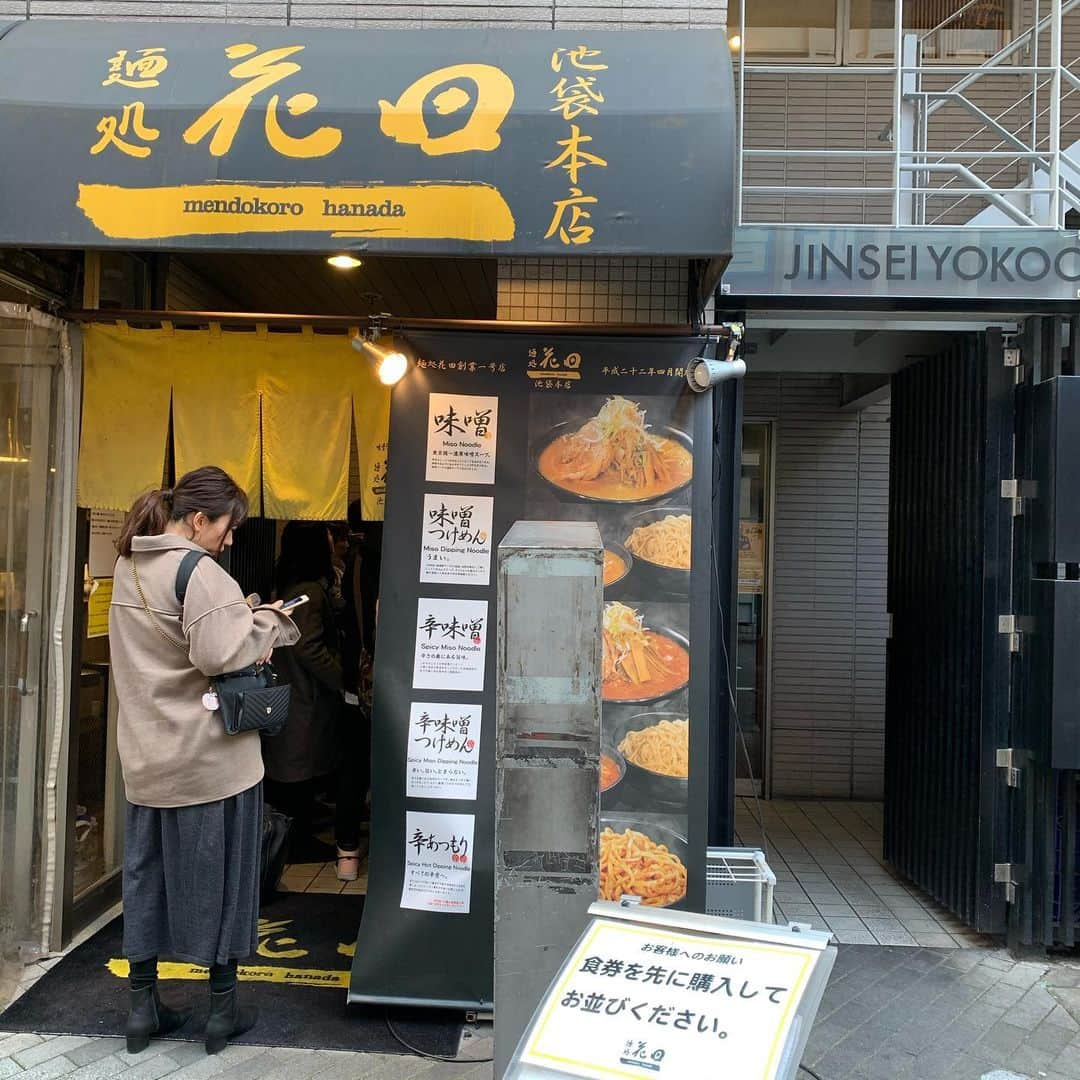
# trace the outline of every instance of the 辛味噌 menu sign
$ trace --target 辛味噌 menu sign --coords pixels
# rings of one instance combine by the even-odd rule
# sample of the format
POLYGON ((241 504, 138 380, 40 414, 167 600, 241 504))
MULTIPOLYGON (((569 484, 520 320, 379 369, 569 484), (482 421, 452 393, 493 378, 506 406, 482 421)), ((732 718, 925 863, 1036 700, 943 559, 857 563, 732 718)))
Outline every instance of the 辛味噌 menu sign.
POLYGON ((734 150, 731 67, 723 31, 368 30, 352 31, 244 26, 35 21, 17 24, 0 37, 0 245, 166 247, 171 249, 362 250, 381 252, 566 255, 655 254, 714 257, 730 253, 734 150))
POLYGON ((842 229, 754 226, 737 228, 734 255, 722 279, 721 292, 741 297, 773 296, 912 297, 1030 300, 1075 300, 1080 294, 1080 240, 1075 232, 1041 229, 921 228, 864 228, 842 229))
POLYGON ((373 718, 373 819, 369 887, 350 989, 350 1001, 487 1007, 492 996, 496 598, 491 555, 516 520, 592 521, 604 540, 600 897, 636 891, 648 906, 700 908, 703 901, 708 797, 712 396, 689 391, 684 367, 702 348, 698 338, 614 338, 447 332, 409 334, 415 364, 392 394, 389 456, 393 475, 384 528, 373 718))

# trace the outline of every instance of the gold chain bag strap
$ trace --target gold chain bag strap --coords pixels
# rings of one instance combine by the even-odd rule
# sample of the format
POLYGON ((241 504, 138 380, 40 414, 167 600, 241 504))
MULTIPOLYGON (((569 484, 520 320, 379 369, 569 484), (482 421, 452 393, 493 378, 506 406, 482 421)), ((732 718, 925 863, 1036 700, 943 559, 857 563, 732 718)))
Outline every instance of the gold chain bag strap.
MULTIPOLYGON (((288 713, 292 687, 278 682, 276 672, 268 663, 211 678, 211 688, 218 700, 218 710, 226 733, 232 735, 245 731, 256 730, 268 736, 276 735, 283 729, 288 713)), ((139 577, 133 551, 130 560, 135 588, 141 604, 156 631, 165 641, 187 654, 189 650, 186 644, 172 637, 161 625, 146 600, 139 577)), ((183 588, 177 590, 182 614, 186 582, 203 553, 191 552, 184 557, 177 581, 184 580, 183 588)))
POLYGON ((132 574, 137 595, 143 608, 157 633, 167 642, 183 652, 188 653, 187 645, 169 635, 159 622, 149 606, 142 588, 133 551, 130 558, 132 574))

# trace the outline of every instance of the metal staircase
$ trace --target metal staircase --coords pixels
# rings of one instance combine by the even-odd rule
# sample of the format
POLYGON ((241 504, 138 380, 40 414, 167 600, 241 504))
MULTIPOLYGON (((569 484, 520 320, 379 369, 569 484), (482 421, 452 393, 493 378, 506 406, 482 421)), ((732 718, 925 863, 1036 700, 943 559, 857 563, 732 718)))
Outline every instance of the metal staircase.
MULTIPOLYGON (((904 1, 895 0, 891 63, 786 64, 746 62, 740 53, 735 71, 739 86, 740 224, 951 226, 1063 228, 1066 211, 1080 208, 1080 0, 1052 0, 1047 11, 1037 1, 1029 25, 978 65, 935 62, 941 38, 986 0, 956 0, 955 8, 933 28, 919 34, 905 28, 904 1), (883 80, 891 89, 892 117, 883 130, 865 130, 862 148, 763 146, 754 137, 754 81, 785 76, 856 79, 880 93, 883 80), (872 183, 787 182, 790 166, 820 165, 825 177, 838 162, 860 162, 872 183), (820 220, 807 220, 807 209, 827 210, 820 220), (783 183, 775 182, 778 169, 783 170, 783 183)), ((740 40, 745 43, 748 14, 752 21, 753 0, 745 0, 741 11, 740 40)))

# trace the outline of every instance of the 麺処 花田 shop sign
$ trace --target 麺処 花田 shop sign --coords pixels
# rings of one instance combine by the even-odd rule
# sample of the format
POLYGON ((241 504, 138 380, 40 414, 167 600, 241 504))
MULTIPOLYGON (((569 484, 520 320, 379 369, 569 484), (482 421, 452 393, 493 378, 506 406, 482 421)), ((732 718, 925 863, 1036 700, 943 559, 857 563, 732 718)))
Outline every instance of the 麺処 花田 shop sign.
POLYGON ((34 21, 0 29, 0 245, 342 250, 436 253, 729 255, 731 247, 734 144, 730 61, 723 32, 667 32, 416 30, 363 32, 214 25, 34 21))
POLYGON ((735 250, 720 287, 723 293, 735 296, 772 296, 915 297, 1031 300, 1076 300, 1080 295, 1080 243, 1075 232, 1025 228, 979 229, 975 228, 919 229, 823 229, 761 226, 736 229, 735 250))

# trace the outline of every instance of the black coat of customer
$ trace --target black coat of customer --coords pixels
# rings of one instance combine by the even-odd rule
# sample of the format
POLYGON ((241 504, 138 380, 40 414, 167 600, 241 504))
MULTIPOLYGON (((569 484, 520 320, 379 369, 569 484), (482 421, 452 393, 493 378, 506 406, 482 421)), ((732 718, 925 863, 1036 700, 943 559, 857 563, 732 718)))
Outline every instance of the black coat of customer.
POLYGON ((332 572, 330 540, 324 525, 292 522, 284 530, 277 585, 278 598, 286 601, 305 593, 310 600, 291 614, 302 635, 298 645, 276 650, 272 660, 282 679, 293 687, 288 720, 281 734, 263 740, 263 754, 267 777, 279 783, 297 783, 332 774, 336 766, 335 727, 342 698, 342 666, 338 631, 329 593, 329 578, 332 572))

